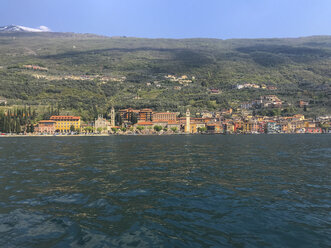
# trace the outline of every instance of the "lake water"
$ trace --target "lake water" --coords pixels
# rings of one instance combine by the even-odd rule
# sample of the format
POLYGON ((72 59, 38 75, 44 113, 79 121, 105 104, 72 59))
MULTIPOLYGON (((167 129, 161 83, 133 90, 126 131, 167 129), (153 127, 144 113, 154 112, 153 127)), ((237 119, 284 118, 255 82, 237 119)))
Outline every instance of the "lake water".
POLYGON ((331 135, 299 135, 201 136, 121 136, 99 137, 44 137, 0 138, 0 247, 281 247, 331 247, 331 235, 331 135))

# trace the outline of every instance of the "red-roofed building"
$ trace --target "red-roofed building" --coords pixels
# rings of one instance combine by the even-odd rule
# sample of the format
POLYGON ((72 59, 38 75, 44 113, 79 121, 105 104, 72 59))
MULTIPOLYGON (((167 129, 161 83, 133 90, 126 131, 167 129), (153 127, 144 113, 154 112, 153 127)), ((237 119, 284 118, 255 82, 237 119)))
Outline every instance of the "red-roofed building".
POLYGON ((42 133, 53 134, 55 132, 56 128, 56 121, 50 120, 43 120, 39 121, 37 126, 35 132, 42 133))
POLYGON ((77 130, 81 129, 80 128, 80 117, 78 116, 51 116, 50 119, 51 120, 56 122, 56 131, 61 132, 70 132, 72 126, 77 130))

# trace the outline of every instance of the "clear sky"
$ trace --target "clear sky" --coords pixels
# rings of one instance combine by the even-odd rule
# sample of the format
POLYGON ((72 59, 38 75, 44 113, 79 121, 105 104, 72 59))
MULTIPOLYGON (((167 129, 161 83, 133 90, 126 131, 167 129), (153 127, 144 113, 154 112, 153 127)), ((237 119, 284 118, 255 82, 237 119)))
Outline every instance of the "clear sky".
POLYGON ((47 26, 53 31, 60 32, 94 33, 110 36, 129 36, 155 38, 181 38, 202 37, 226 39, 231 38, 259 38, 282 37, 294 37, 314 35, 331 35, 331 0, 0 0, 0 26, 11 24, 21 25, 30 27, 47 26))

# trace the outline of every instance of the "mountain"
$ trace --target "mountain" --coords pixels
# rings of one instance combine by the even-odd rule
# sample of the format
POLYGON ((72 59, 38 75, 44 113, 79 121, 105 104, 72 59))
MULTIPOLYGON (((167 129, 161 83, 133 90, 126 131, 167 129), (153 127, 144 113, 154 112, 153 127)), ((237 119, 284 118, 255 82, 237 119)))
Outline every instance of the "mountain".
POLYGON ((41 26, 38 28, 33 28, 17 25, 7 25, 9 26, 0 27, 0 32, 49 32, 50 30, 49 28, 45 26, 41 26))
MULTIPOLYGON (((31 105, 41 108, 46 105, 58 105, 63 113, 70 113, 79 115, 90 120, 96 111, 104 113, 109 107, 124 108, 128 107, 141 108, 149 107, 159 111, 185 111, 188 106, 191 111, 216 110, 230 107, 237 108, 243 103, 247 103, 266 95, 275 95, 295 109, 295 113, 301 112, 308 116, 331 114, 331 36, 320 36, 280 39, 233 39, 229 40, 209 39, 152 39, 117 37, 108 37, 86 34, 46 32, 1 32, 0 37, 0 97, 7 99, 8 105, 31 105), (246 83, 270 86, 269 88, 247 88, 239 89, 235 87, 246 83), (310 103, 305 111, 297 106, 299 99, 310 103), (182 76, 192 81, 178 80, 182 76)), ((283 110, 288 114, 293 113, 293 108, 283 110)))

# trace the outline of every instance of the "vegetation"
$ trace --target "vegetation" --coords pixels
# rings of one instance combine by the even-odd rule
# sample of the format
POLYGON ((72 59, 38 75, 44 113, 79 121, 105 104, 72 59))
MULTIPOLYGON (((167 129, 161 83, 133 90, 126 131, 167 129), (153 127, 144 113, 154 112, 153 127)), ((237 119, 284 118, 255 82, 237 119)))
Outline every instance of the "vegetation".
POLYGON ((29 108, 25 107, 26 108, 16 108, 12 110, 10 109, 5 112, 4 111, 0 111, 0 132, 9 133, 18 133, 25 132, 30 133, 34 132, 34 128, 33 123, 36 117, 36 115, 35 111, 32 112, 30 106, 29 108))
POLYGON ((141 131, 145 129, 143 126, 138 126, 135 128, 139 131, 141 131))
POLYGON ((163 128, 162 126, 156 125, 153 127, 156 132, 160 132, 163 128))
POLYGON ((177 127, 172 127, 171 129, 175 134, 178 130, 177 127))
MULTIPOLYGON (((82 116, 85 121, 94 119, 100 114, 108 114, 112 105, 117 109, 130 107, 139 108, 152 108, 158 111, 170 110, 183 112, 189 106, 192 113, 204 110, 217 110, 230 107, 235 108, 243 102, 256 99, 262 95, 275 94, 294 107, 300 99, 310 102, 306 109, 294 109, 308 116, 330 113, 331 105, 331 37, 326 36, 291 39, 222 40, 212 39, 190 39, 180 40, 127 38, 121 37, 114 38, 89 35, 62 33, 0 33, 0 98, 6 98, 9 106, 18 105, 47 106, 44 118, 54 114, 73 114, 82 116), (243 83, 255 83, 259 85, 275 86, 277 90, 259 89, 235 89, 234 86, 243 83), (177 77, 187 75, 193 82, 184 84, 166 79, 168 73, 177 77), (47 68, 47 71, 29 70, 22 65, 36 65, 47 68), (211 94, 210 89, 221 89, 221 94, 211 94)), ((116 115, 116 125, 122 125, 122 119, 116 115)), ((285 115, 289 113, 282 112, 273 114, 285 115)), ((136 116, 132 116, 132 122, 136 122, 136 116)))

